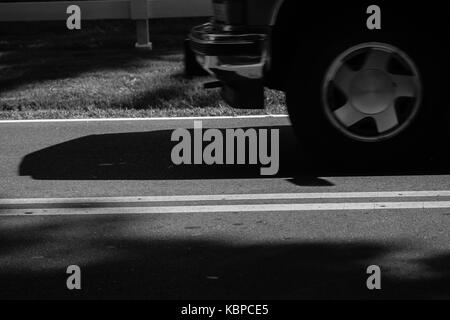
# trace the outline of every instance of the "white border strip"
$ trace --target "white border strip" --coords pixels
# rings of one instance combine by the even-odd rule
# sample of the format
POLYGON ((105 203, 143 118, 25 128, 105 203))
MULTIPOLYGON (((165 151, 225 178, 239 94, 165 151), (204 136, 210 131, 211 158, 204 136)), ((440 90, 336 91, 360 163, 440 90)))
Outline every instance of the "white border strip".
POLYGON ((228 205, 206 206, 177 206, 155 207, 134 207, 112 208, 72 208, 50 209, 9 209, 0 211, 0 216, 47 216, 80 215, 116 215, 139 214, 155 214, 198 213, 216 213, 245 212, 285 212, 308 211, 340 211, 363 210, 390 210, 421 209, 419 210, 450 208, 450 201, 439 201, 421 202, 388 202, 366 203, 317 203, 295 204, 271 204, 249 205, 228 205))
POLYGON ((246 116, 222 116, 200 117, 165 117, 143 118, 98 118, 76 119, 41 119, 19 120, 0 120, 0 124, 19 123, 41 123, 46 122, 50 123, 71 122, 108 122, 131 121, 166 121, 189 120, 215 120, 238 119, 259 119, 282 118, 289 118, 289 115, 250 115, 246 116))
POLYGON ((388 198, 437 197, 450 197, 450 190, 441 190, 439 191, 399 191, 377 192, 361 192, 309 193, 290 193, 268 194, 234 194, 212 195, 195 195, 161 196, 114 197, 68 198, 40 198, 18 199, 0 199, 0 205, 16 205, 39 204, 62 204, 117 203, 174 202, 211 201, 230 201, 253 200, 289 200, 322 199, 350 199, 373 198, 388 198))

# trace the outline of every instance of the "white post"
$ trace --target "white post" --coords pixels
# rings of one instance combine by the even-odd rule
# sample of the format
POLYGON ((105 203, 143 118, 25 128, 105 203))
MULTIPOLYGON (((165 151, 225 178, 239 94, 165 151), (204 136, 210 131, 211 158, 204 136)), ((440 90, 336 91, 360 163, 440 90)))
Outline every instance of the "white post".
POLYGON ((130 0, 130 5, 131 19, 136 20, 136 29, 137 41, 135 45, 136 48, 148 49, 151 50, 152 48, 152 43, 150 42, 149 29, 148 0, 130 0))

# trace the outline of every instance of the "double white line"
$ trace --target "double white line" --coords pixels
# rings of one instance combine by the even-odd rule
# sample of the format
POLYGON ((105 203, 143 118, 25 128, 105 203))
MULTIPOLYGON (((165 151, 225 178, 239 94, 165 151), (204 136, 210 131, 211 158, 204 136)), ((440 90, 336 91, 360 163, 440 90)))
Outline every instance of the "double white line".
POLYGON ((155 196, 131 197, 66 198, 22 199, 0 199, 0 216, 24 216, 31 215, 36 216, 80 215, 154 214, 175 213, 216 213, 239 212, 267 212, 312 211, 363 210, 436 209, 450 208, 450 190, 442 190, 440 191, 411 191, 389 192, 350 192, 328 193, 290 193, 268 194, 238 194, 216 195, 155 196), (289 201, 289 203, 276 203, 262 204, 257 201, 271 202, 279 200, 289 201), (202 203, 221 202, 218 204, 186 205, 191 202, 198 202, 202 203), (392 200, 383 202, 375 201, 383 198, 392 200), (419 201, 407 201, 413 198, 423 198, 419 201), (231 204, 237 202, 252 202, 241 204, 231 204), (312 203, 304 203, 308 200, 316 201, 312 203), (317 202, 325 199, 327 202, 317 202), (329 201, 335 199, 334 203, 329 201))

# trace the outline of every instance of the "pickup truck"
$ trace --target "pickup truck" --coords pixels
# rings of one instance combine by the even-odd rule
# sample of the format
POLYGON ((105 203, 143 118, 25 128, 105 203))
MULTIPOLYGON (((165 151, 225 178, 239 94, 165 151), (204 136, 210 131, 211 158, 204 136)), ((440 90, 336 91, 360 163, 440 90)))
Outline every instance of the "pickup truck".
POLYGON ((264 109, 264 93, 266 88, 285 91, 287 108, 294 128, 302 143, 315 151, 342 150, 337 156, 347 154, 354 160, 375 157, 384 160, 395 152, 419 154, 426 148, 442 144, 448 134, 449 106, 444 93, 447 86, 449 43, 446 33, 450 26, 446 11, 435 3, 406 1, 334 1, 262 0, 213 0, 214 15, 208 23, 193 28, 185 43, 185 71, 191 77, 207 72, 218 79, 205 87, 221 87, 223 99, 234 108, 264 109))

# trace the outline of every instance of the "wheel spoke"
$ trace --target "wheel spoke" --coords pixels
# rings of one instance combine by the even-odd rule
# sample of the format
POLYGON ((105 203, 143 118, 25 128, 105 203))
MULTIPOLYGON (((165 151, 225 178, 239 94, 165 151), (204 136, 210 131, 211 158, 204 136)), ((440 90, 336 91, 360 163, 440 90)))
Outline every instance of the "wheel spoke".
POLYGON ((392 106, 387 109, 381 113, 375 116, 374 117, 379 134, 387 131, 393 128, 399 124, 398 118, 394 106, 392 106))
POLYGON ((334 115, 336 116, 339 121, 347 127, 349 127, 353 125, 366 117, 367 116, 357 110, 352 106, 348 103, 343 106, 335 111, 334 110, 334 115))
POLYGON ((416 77, 412 76, 394 75, 392 75, 393 82, 395 83, 396 87, 396 97, 415 97, 416 95, 417 80, 416 77))
POLYGON ((391 57, 391 53, 383 50, 377 49, 371 49, 368 54, 366 60, 362 69, 369 69, 386 70, 387 66, 387 64, 389 61, 391 57))
POLYGON ((340 67, 335 76, 334 80, 333 80, 335 84, 342 92, 348 96, 350 88, 350 85, 353 78, 356 73, 347 66, 345 64, 340 67))

